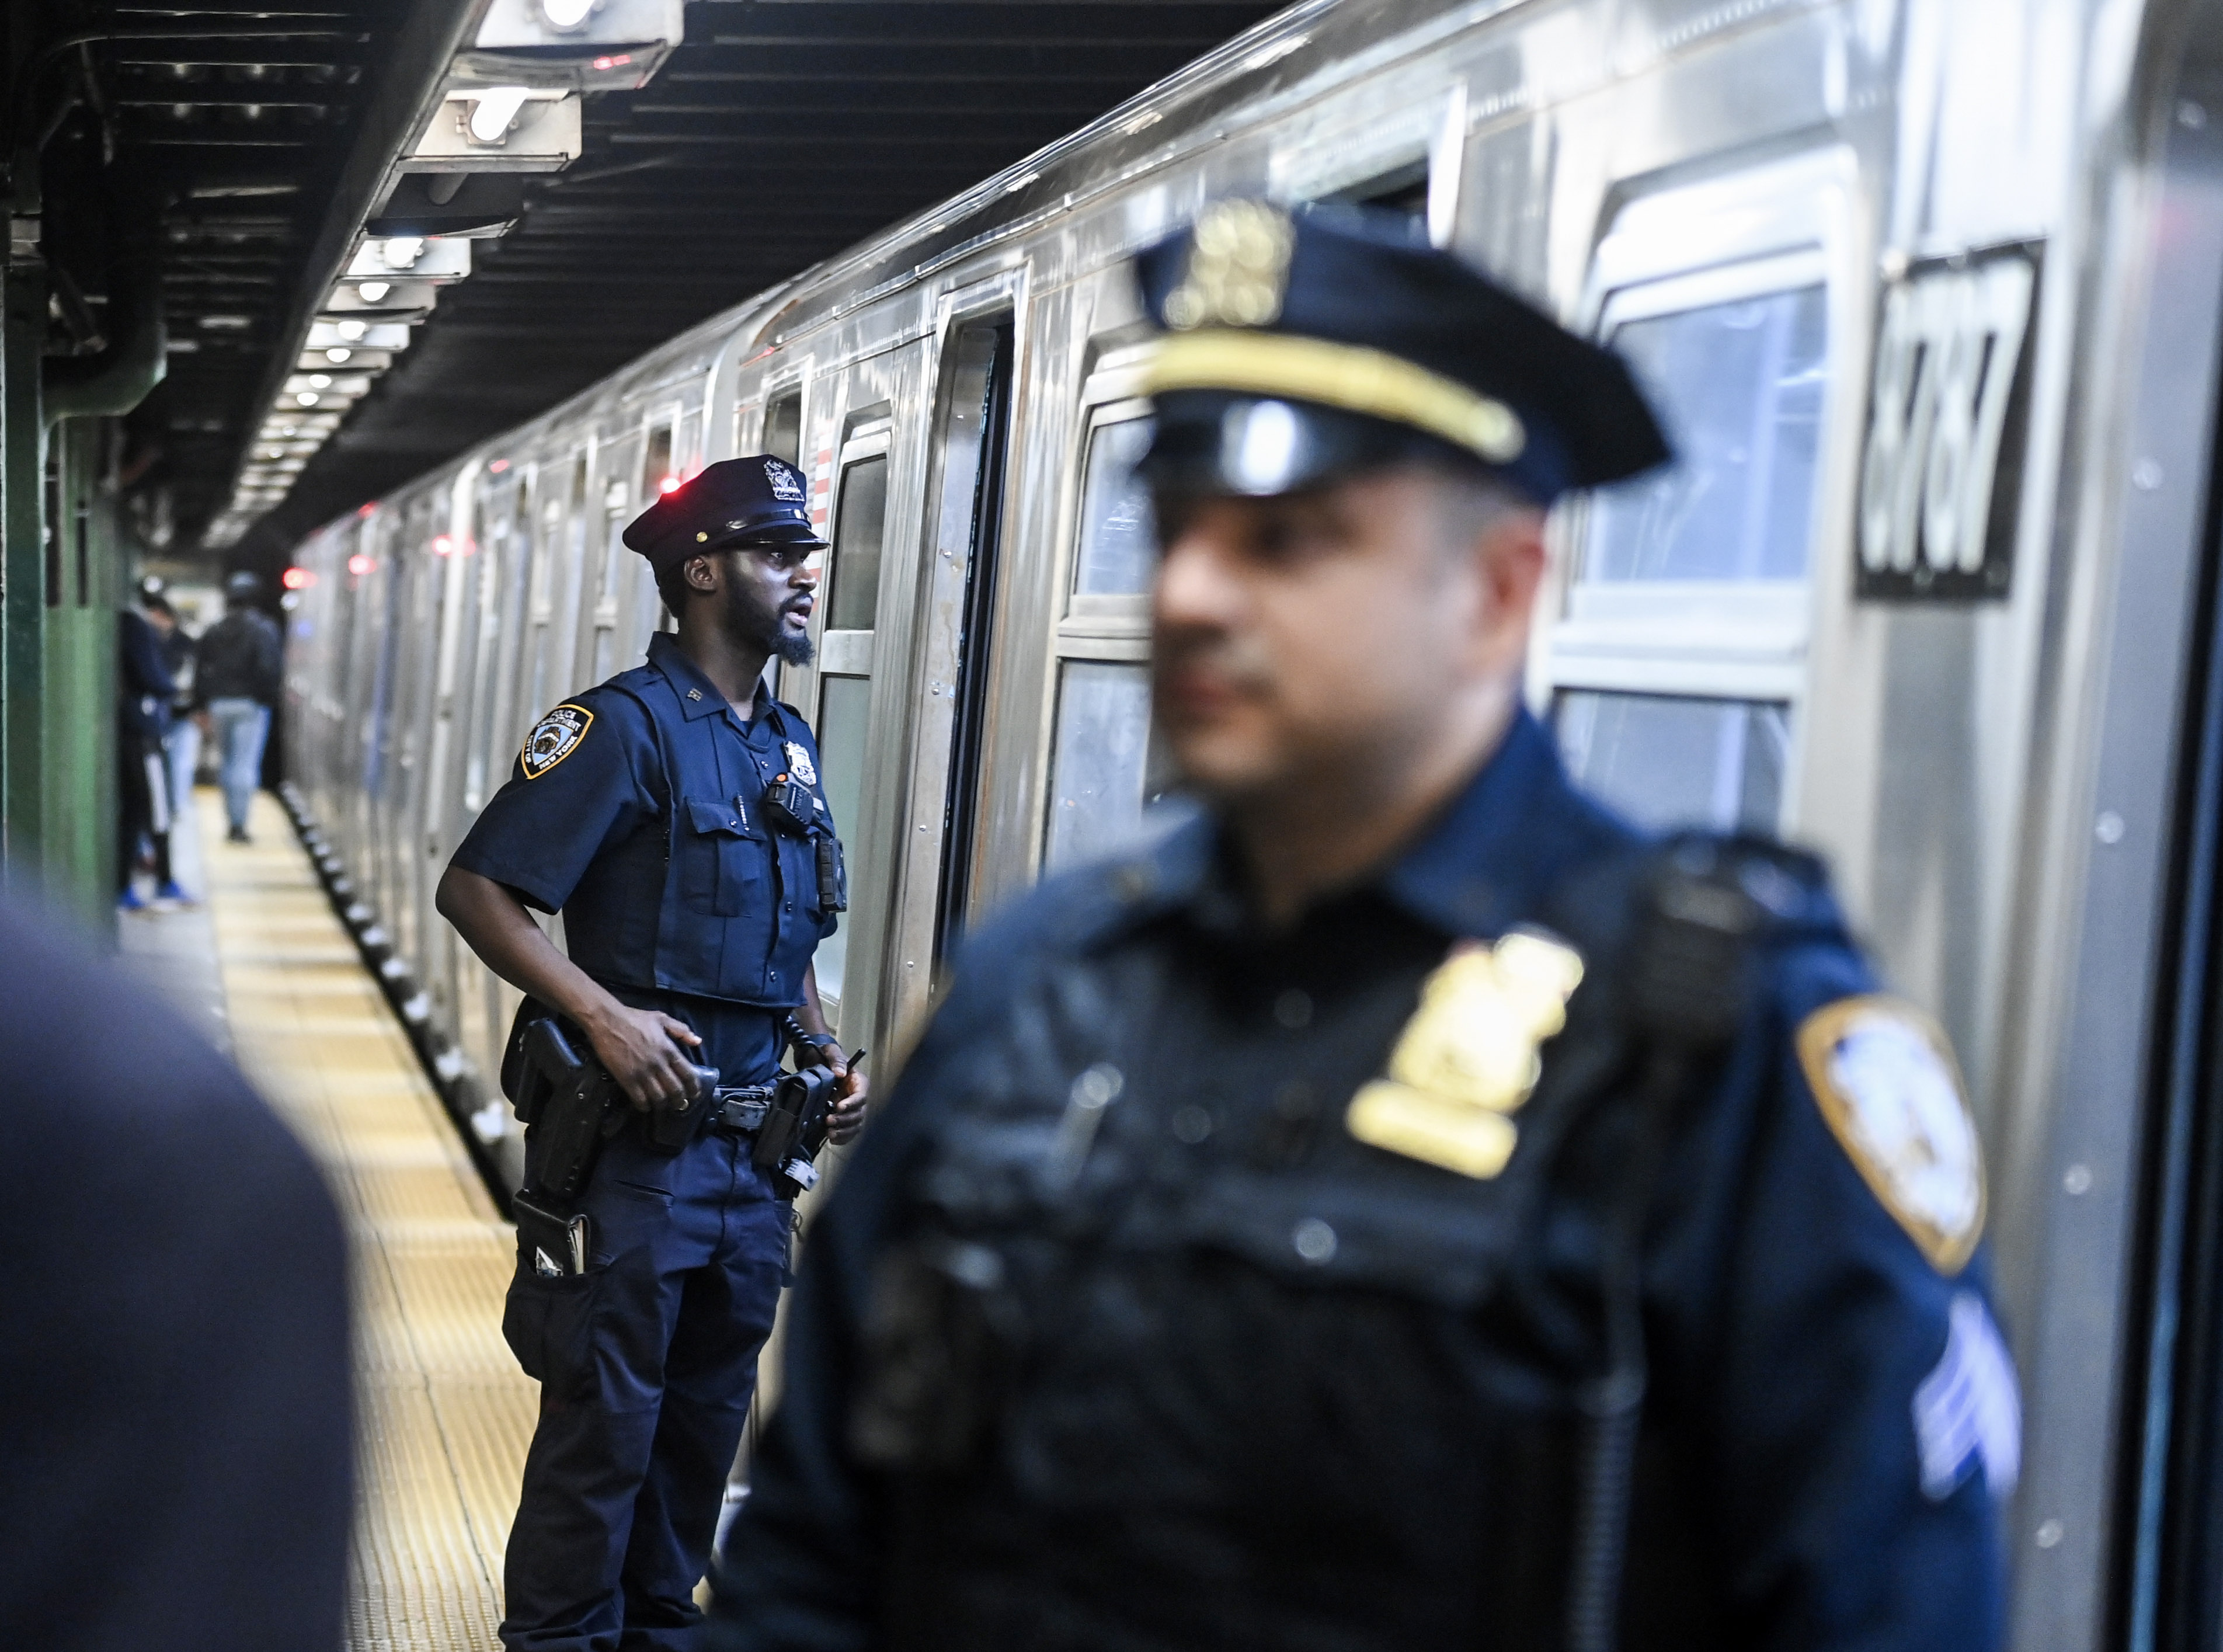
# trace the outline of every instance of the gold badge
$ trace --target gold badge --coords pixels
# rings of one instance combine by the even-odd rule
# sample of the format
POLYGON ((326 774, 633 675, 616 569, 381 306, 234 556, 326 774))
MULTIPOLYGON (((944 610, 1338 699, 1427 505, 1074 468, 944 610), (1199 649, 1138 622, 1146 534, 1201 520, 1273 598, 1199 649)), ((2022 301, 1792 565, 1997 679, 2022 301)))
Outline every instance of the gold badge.
POLYGON ((1516 1145, 1518 1133, 1510 1116, 1525 1103, 1541 1074, 1540 1046, 1565 1026, 1566 1004, 1584 973, 1581 957, 1562 943, 1533 932, 1516 930, 1489 947, 1470 943, 1458 945, 1423 985, 1420 1008, 1405 1026, 1389 1057, 1387 1075, 1363 1086, 1346 1112, 1347 1128, 1362 1142, 1482 1180, 1501 1173, 1516 1145))
POLYGON ((1886 997, 1869 995, 1837 1000, 1806 1018, 1796 1037, 1801 1063, 1824 1119, 1875 1195, 1940 1272, 1950 1277, 1965 1265, 1980 1240, 1986 1216, 1986 1192, 1981 1145, 1949 1044, 1934 1022, 1910 1006, 1886 997))
POLYGON ((1269 325, 1281 315, 1295 231, 1286 215, 1276 208, 1257 201, 1228 201, 1210 207, 1195 224, 1185 279, 1164 300, 1166 325, 1180 331, 1207 325, 1251 327, 1269 325))

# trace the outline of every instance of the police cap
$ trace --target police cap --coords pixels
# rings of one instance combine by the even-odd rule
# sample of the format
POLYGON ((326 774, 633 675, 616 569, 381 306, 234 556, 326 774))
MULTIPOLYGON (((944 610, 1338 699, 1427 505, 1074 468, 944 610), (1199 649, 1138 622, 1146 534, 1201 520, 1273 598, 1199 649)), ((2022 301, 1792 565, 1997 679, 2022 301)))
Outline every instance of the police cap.
POLYGON ((1152 484, 1180 490, 1268 496, 1394 463, 1433 457, 1483 466, 1542 505, 1568 490, 1633 476, 1671 457, 1655 417, 1618 356, 1565 329, 1458 257, 1432 247, 1404 216, 1344 206, 1282 208, 1251 199, 1212 205, 1191 228, 1141 253, 1137 270, 1148 310, 1165 331, 1145 377, 1157 425, 1141 471, 1152 484))
POLYGON ((801 472, 784 460, 770 455, 756 455, 715 463, 655 501, 622 531, 623 543, 657 565, 682 558, 746 545, 795 545, 826 548, 809 522, 807 485, 801 472))

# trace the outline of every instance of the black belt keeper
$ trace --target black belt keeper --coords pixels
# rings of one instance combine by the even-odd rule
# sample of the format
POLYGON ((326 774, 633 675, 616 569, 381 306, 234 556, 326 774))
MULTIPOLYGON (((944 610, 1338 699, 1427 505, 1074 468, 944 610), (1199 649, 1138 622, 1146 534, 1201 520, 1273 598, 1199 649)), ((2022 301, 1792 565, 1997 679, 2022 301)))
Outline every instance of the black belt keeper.
POLYGON ((712 1099, 708 1126, 737 1134, 752 1133, 759 1130, 769 1111, 775 1086, 768 1084, 718 1090, 712 1099))

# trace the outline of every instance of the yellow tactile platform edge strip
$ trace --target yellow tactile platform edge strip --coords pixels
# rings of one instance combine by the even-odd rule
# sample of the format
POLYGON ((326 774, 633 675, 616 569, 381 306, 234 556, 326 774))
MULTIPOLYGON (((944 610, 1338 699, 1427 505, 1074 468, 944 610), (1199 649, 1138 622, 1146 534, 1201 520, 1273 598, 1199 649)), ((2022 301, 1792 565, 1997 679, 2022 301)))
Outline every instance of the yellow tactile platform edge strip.
POLYGON ((226 844, 220 802, 205 791, 201 802, 212 921, 238 1061, 322 1159, 356 1237, 361 1500, 346 1624, 350 1652, 486 1652, 495 1645, 502 1554, 538 1397, 503 1346, 499 1326, 514 1245, 385 1001, 329 905, 280 807, 267 795, 255 799, 250 847, 226 844))

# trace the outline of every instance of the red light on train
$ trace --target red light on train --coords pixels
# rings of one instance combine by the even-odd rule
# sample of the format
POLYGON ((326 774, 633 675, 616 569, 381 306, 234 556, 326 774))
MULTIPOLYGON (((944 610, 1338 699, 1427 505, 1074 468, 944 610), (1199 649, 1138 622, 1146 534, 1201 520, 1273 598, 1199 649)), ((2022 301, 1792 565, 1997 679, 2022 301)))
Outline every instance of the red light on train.
POLYGON ((299 590, 308 588, 315 583, 316 576, 309 570, 295 566, 286 568, 281 576, 281 583, 284 588, 289 590, 299 590))
POLYGON ((376 565, 375 560, 368 555, 358 552, 350 558, 347 565, 350 573, 357 577, 366 576, 374 571, 376 565))
POLYGON ((435 537, 431 546, 435 555, 444 557, 452 554, 455 547, 452 539, 449 535, 443 534, 435 537))
POLYGON ((681 485, 681 479, 676 476, 667 474, 658 484, 659 494, 668 495, 677 490, 681 485))

